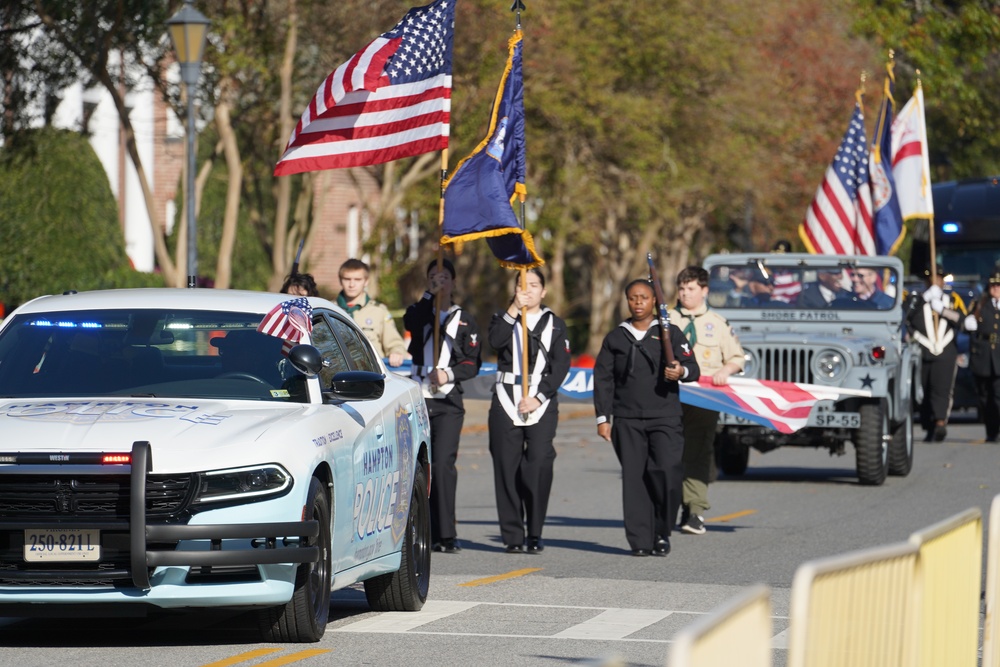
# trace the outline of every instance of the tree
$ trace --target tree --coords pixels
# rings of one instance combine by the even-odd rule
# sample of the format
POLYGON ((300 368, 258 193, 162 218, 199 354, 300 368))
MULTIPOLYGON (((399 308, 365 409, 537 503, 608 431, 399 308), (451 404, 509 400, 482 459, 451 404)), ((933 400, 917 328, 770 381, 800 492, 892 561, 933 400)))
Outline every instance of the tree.
POLYGON ((124 238, 118 224, 117 207, 106 176, 96 155, 84 137, 72 132, 45 128, 20 132, 0 150, 0 212, 0 273, 3 283, 0 287, 7 305, 17 305, 40 295, 75 290, 147 285, 161 279, 131 270, 125 252, 124 238))

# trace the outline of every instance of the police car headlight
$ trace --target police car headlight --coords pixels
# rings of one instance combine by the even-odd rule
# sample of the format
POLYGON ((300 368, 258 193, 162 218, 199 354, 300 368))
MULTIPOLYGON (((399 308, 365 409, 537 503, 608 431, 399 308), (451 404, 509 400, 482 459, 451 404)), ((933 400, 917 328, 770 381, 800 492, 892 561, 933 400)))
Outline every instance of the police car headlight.
POLYGON ((744 348, 744 361, 743 376, 749 378, 756 378, 759 367, 759 360, 757 354, 750 349, 744 348))
POLYGON ((847 372, 848 364, 846 357, 839 351, 831 349, 825 349, 814 355, 810 365, 814 377, 818 380, 828 382, 833 382, 838 380, 847 372))
POLYGON ((232 501, 250 501, 282 494, 292 486, 292 477, 284 468, 276 464, 213 471, 200 473, 198 490, 194 502, 198 504, 232 501))

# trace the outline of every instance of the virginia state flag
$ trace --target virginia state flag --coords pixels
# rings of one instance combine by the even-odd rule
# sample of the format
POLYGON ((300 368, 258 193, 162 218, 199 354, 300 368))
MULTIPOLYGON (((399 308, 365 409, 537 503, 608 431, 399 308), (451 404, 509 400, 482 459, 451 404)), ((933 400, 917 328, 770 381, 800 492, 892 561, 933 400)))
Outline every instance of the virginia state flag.
POLYGON ((522 34, 518 29, 510 39, 508 61, 494 103, 487 136, 470 155, 462 160, 444 186, 444 211, 441 244, 485 238, 501 265, 510 268, 531 268, 545 263, 537 254, 531 235, 520 224, 512 207, 516 199, 523 201, 526 193, 525 180, 525 136, 521 56, 522 34))
POLYGON ((902 241, 905 233, 892 168, 892 140, 891 129, 893 121, 894 64, 891 60, 888 64, 881 109, 873 140, 873 146, 870 155, 871 165, 869 171, 874 211, 874 225, 876 253, 880 255, 892 255, 902 241))

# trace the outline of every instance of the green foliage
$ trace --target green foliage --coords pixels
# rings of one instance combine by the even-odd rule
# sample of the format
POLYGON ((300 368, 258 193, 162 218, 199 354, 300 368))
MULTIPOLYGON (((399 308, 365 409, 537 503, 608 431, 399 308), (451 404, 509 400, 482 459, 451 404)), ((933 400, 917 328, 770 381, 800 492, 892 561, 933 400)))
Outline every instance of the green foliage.
POLYGON ((1000 9, 995 0, 924 0, 915 3, 907 0, 856 0, 858 30, 880 43, 885 52, 894 48, 896 61, 896 99, 898 108, 908 100, 915 86, 918 69, 924 90, 931 168, 938 181, 1000 173, 1000 61, 1000 9))
MULTIPOLYGON (((19 132, 0 152, 0 256, 0 297, 8 305, 18 304, 43 294, 143 284, 147 280, 130 270, 119 225, 117 208, 105 172, 86 139, 75 133, 50 129, 19 132)), ((162 285, 158 277, 150 276, 149 281, 162 285)))

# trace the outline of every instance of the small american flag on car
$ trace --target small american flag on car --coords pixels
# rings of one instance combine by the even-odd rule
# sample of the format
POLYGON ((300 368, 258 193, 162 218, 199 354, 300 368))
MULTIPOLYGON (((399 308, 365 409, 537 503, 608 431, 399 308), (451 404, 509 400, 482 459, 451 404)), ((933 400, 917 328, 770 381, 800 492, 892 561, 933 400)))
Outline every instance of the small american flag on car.
POLYGON ((284 301, 267 313, 257 328, 258 332, 277 337, 283 339, 282 354, 286 356, 291 349, 309 335, 313 329, 311 320, 312 308, 305 296, 295 299, 284 301))

